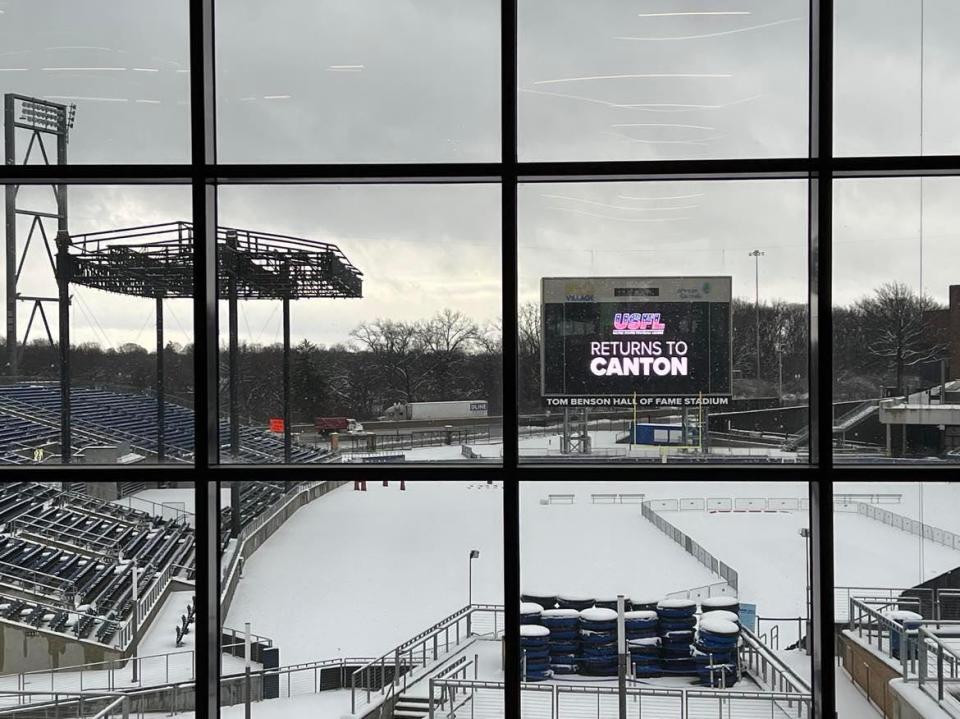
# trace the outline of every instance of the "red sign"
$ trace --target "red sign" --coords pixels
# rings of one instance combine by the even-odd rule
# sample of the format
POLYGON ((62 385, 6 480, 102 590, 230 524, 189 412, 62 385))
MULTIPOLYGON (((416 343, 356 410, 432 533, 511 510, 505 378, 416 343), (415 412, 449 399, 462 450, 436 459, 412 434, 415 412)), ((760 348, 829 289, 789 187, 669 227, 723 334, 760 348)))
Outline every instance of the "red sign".
POLYGON ((280 433, 284 432, 284 420, 281 418, 271 418, 269 421, 269 430, 272 432, 280 433))

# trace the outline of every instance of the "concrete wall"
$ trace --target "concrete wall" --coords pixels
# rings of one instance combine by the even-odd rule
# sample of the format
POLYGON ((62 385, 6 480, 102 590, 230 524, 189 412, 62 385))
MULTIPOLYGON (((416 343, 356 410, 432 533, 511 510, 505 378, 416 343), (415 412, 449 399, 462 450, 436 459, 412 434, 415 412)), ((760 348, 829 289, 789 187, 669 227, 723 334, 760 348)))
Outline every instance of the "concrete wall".
POLYGON ((5 622, 0 622, 0 673, 14 673, 63 667, 122 658, 122 652, 93 643, 29 629, 5 622))
POLYGON ((889 686, 889 681, 902 675, 872 651, 845 634, 841 634, 840 640, 841 656, 844 669, 850 674, 856 684, 865 691, 875 705, 882 708, 884 716, 889 719, 896 717, 896 699, 889 686))

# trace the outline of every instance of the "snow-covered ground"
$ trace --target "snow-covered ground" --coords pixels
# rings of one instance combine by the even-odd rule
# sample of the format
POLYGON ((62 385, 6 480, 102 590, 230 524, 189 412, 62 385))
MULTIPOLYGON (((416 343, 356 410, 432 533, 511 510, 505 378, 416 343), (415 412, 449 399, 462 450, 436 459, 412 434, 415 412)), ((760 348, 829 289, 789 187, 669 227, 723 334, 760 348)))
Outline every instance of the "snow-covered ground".
POLYGON ((367 492, 354 492, 348 484, 299 509, 247 562, 224 625, 239 627, 250 620, 252 632, 274 639, 283 665, 338 657, 377 656, 467 604, 469 551, 479 549, 481 557, 473 561, 473 602, 502 604, 502 494, 498 483, 452 481, 434 482, 407 481, 404 492, 394 480, 388 488, 371 480, 367 492))

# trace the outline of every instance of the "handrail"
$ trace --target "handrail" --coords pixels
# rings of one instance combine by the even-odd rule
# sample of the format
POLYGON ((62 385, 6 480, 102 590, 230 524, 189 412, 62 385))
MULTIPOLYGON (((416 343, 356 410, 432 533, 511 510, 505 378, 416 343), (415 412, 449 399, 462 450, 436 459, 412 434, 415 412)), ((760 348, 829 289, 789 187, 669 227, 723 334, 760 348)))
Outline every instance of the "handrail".
POLYGON ((772 669, 771 678, 779 677, 773 681, 774 686, 783 688, 785 678, 789 694, 812 694, 811 686, 776 654, 760 641, 758 637, 747 628, 741 626, 740 633, 743 643, 740 649, 741 658, 745 659, 745 663, 748 668, 755 671, 761 671, 763 681, 766 681, 766 669, 768 665, 772 669), (755 657, 760 660, 756 665, 753 661, 755 657))

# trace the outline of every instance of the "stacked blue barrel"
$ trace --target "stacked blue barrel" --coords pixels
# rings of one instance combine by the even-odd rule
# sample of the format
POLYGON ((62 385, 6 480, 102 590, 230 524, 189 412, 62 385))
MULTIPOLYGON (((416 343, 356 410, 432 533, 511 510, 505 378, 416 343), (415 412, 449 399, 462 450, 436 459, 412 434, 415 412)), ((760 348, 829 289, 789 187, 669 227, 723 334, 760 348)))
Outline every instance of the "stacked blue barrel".
POLYGON ((691 675, 695 673, 695 667, 692 651, 697 620, 695 615, 697 608, 696 602, 690 599, 663 599, 657 605, 658 623, 658 634, 661 640, 660 651, 661 673, 665 675, 691 675))
POLYGON ((540 604, 526 601, 522 601, 520 607, 520 621, 521 625, 532 624, 541 624, 541 615, 544 609, 540 604))
POLYGON ((541 615, 541 623, 550 630, 549 646, 550 662, 550 668, 554 675, 578 673, 579 669, 580 650, 580 612, 574 609, 545 609, 541 615))
POLYGON ((581 595, 559 595, 557 598, 557 607, 565 609, 575 609, 579 611, 593 607, 595 602, 594 598, 581 595))
POLYGON ((607 608, 593 607, 580 610, 580 638, 581 654, 580 669, 581 673, 596 676, 616 676, 618 672, 617 645, 617 611, 607 608))
POLYGON ((524 680, 533 681, 551 678, 549 646, 550 631, 547 627, 537 624, 521 624, 520 629, 520 639, 521 655, 524 660, 524 680))
POLYGON ((539 594, 531 594, 523 593, 521 596, 521 602, 529 602, 538 604, 545 609, 554 609, 557 605, 557 595, 539 594))
POLYGON ((639 678, 649 678, 658 676, 660 672, 660 645, 661 641, 658 635, 658 616, 657 611, 646 609, 629 611, 624 614, 626 639, 631 663, 634 669, 634 675, 639 678))
POLYGON ((697 670, 701 683, 713 687, 729 687, 736 683, 739 677, 738 662, 738 647, 740 631, 739 602, 735 597, 721 595, 707 598, 701 600, 701 616, 694 651, 697 670))

